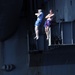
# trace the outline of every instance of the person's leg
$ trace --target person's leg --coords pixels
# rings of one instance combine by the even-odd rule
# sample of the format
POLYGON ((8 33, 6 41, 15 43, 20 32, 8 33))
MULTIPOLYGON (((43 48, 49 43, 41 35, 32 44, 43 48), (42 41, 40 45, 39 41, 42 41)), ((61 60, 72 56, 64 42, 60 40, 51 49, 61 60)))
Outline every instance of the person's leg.
POLYGON ((47 26, 45 27, 45 31, 47 39, 48 41, 49 37, 49 35, 48 37, 49 33, 49 26, 47 26))
POLYGON ((38 26, 35 26, 35 34, 36 34, 35 38, 38 39, 39 39, 39 33, 38 26))
POLYGON ((34 39, 38 40, 39 38, 39 26, 41 22, 38 20, 35 22, 35 35, 36 35, 34 39))

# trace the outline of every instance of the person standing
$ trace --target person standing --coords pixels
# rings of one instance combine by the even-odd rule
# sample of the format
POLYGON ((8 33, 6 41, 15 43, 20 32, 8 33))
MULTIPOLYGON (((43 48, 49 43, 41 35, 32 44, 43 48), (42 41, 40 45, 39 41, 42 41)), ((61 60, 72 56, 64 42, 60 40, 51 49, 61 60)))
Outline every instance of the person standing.
POLYGON ((48 38, 46 38, 48 41, 49 37, 49 29, 51 24, 52 18, 53 20, 54 13, 52 12, 52 8, 49 12, 49 13, 45 18, 46 20, 44 25, 45 29, 46 37, 48 38))
POLYGON ((33 38, 37 40, 39 39, 39 27, 42 21, 43 17, 43 13, 41 9, 38 9, 38 13, 35 13, 35 14, 37 17, 37 19, 35 23, 35 32, 36 36, 33 38))

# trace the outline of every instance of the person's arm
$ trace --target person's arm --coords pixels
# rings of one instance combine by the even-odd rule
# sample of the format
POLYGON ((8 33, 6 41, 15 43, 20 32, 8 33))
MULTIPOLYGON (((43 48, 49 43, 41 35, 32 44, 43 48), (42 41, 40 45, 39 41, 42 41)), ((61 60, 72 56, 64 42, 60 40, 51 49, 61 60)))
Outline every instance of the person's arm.
POLYGON ((40 14, 41 13, 36 13, 34 14, 38 17, 40 14))
POLYGON ((54 14, 51 14, 50 17, 54 16, 54 14))
POLYGON ((45 17, 46 19, 51 17, 55 15, 53 14, 49 15, 51 14, 49 14, 45 17))
POLYGON ((35 15, 38 15, 38 13, 35 13, 35 15))
POLYGON ((37 17, 43 13, 35 13, 35 14, 37 17))
POLYGON ((45 17, 46 19, 50 17, 50 14, 49 14, 45 17))

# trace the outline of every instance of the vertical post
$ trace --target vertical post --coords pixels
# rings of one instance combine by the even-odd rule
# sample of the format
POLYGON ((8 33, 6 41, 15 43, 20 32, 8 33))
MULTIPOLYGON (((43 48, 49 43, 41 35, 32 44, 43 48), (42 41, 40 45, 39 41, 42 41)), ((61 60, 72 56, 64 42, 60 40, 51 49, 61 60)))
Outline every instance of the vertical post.
POLYGON ((71 38, 72 38, 71 42, 73 45, 73 23, 71 21, 71 38))
POLYGON ((27 42, 28 52, 29 50, 29 32, 27 30, 27 42))
POLYGON ((60 27, 61 31, 60 29, 61 34, 61 38, 60 38, 62 41, 61 41, 63 45, 63 26, 64 25, 60 26, 61 28, 60 27))
POLYGON ((61 40, 61 31, 60 20, 59 21, 59 37, 61 40))
MULTIPOLYGON (((3 54, 4 42, 0 42, 0 68, 2 67, 4 58, 3 55, 3 54)), ((3 72, 0 70, 0 75, 3 75, 3 72)))
POLYGON ((36 50, 39 50, 39 40, 40 39, 36 40, 36 50))
POLYGON ((51 46, 51 27, 49 27, 49 35, 48 46, 51 46))
MULTIPOLYGON (((1 51, 1 41, 0 44, 0 68, 2 63, 1 60, 2 62, 1 51)), ((1 75, 1 71, 0 70, 0 75, 1 75)))

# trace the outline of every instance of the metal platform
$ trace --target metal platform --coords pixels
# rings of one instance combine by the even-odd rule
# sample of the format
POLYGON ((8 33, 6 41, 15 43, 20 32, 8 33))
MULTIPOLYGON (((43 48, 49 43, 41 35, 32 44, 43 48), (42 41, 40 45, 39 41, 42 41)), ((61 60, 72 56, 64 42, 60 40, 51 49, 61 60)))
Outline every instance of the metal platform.
POLYGON ((52 45, 54 46, 50 46, 49 49, 50 50, 45 51, 47 50, 32 50, 34 51, 30 50, 29 54, 30 52, 30 67, 41 66, 47 66, 52 65, 56 65, 60 64, 58 65, 63 64, 75 64, 75 57, 74 59, 75 55, 75 45, 52 45))
POLYGON ((39 50, 40 49, 36 50, 38 49, 34 50, 30 50, 29 53, 41 53, 39 52, 43 53, 41 52, 46 52, 49 51, 48 52, 52 50, 55 50, 61 48, 59 49, 69 47, 74 47, 75 45, 75 44, 71 45, 73 44, 61 44, 59 45, 54 45, 48 46, 48 50, 39 50))

